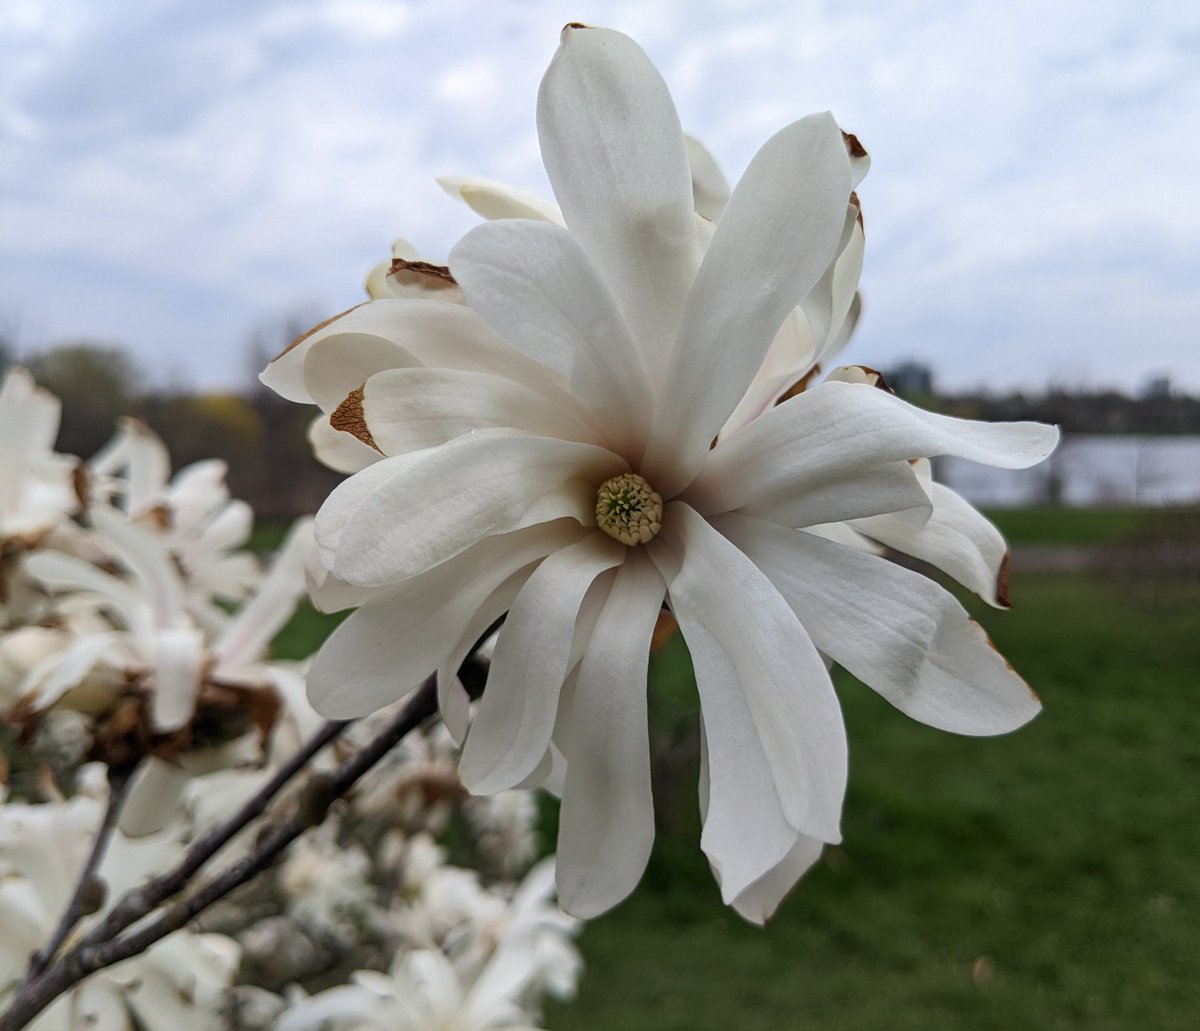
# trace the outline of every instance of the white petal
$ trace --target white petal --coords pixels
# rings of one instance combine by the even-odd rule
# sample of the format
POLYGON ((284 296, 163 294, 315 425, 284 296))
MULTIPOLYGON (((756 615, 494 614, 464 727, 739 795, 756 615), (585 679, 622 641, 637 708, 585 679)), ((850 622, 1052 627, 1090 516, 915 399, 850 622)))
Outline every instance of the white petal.
POLYGON ((440 369, 419 368, 384 371, 368 380, 363 388, 362 409, 367 429, 377 448, 385 455, 392 456, 442 444, 461 435, 491 429, 511 428, 539 436, 594 443, 600 434, 581 405, 572 410, 522 384, 490 373, 440 369))
POLYGON ((536 219, 560 225, 564 225, 562 215, 557 206, 532 192, 485 178, 470 176, 445 176, 437 179, 438 184, 451 196, 464 202, 475 212, 486 219, 536 219))
POLYGON ((783 813, 778 792, 743 689, 733 665, 715 638, 701 628, 681 624, 689 645, 700 698, 703 736, 702 765, 702 848, 710 862, 726 903, 731 904, 745 889, 781 861, 797 837, 783 813))
POLYGON ((729 199, 730 189, 727 181, 719 166, 709 151, 695 137, 685 134, 684 140, 691 173, 694 207, 697 213, 713 222, 717 221, 729 199))
POLYGON ((175 764, 150 756, 138 766, 119 820, 120 831, 128 837, 142 837, 160 830, 168 824, 177 810, 185 788, 191 779, 188 773, 175 764))
POLYGON ((489 537, 454 558, 375 596, 339 625, 314 658, 309 675, 309 696, 315 708, 329 718, 349 718, 360 716, 404 696, 443 664, 479 607, 499 585, 523 567, 576 540, 586 531, 568 519, 507 534, 489 537))
POLYGON ((606 286, 574 237, 563 228, 543 222, 511 220, 479 226, 465 237, 452 251, 450 262, 472 307, 519 351, 566 376, 574 390, 618 437, 613 449, 628 451, 634 442, 641 451, 650 410, 650 391, 642 360, 629 329, 606 286))
POLYGON ((554 727, 559 693, 567 673, 579 607, 598 574, 623 562, 626 548, 601 533, 593 533, 574 545, 549 556, 526 582, 510 611, 498 639, 485 690, 463 752, 459 773, 468 789, 477 794, 489 794, 513 787, 530 775, 547 752, 554 727))
POLYGON ((825 843, 798 833, 791 848, 778 864, 741 892, 732 902, 733 908, 746 919, 756 924, 764 924, 775 912, 780 904, 796 883, 819 859, 825 843))
POLYGON ((376 462, 382 457, 378 451, 363 442, 350 433, 332 428, 327 413, 323 412, 312 420, 308 427, 307 438, 317 460, 337 472, 353 474, 376 462))
POLYGON ((538 130, 544 163, 565 220, 613 292, 641 350, 651 377, 662 374, 698 261, 690 172, 678 116, 664 82, 643 51, 628 37, 610 30, 568 26, 538 93, 538 130))
POLYGON ((734 509, 787 526, 804 527, 886 512, 908 511, 910 520, 919 525, 928 514, 931 502, 907 462, 888 462, 865 466, 830 467, 807 460, 812 458, 800 446, 772 455, 774 461, 746 469, 737 481, 728 483, 728 493, 715 489, 711 478, 698 481, 683 494, 683 499, 705 515, 734 509))
POLYGON ((806 534, 730 514, 714 521, 770 577, 809 631, 816 646, 912 718, 944 730, 972 736, 1006 733, 1029 721, 1040 710, 1040 703, 953 596, 924 576, 877 557, 806 534))
POLYGON ((953 418, 926 412, 870 385, 826 381, 767 411, 712 450, 704 469, 688 492, 688 499, 705 512, 721 511, 768 500, 776 494, 798 491, 832 477, 844 477, 856 468, 939 455, 952 455, 1003 468, 1025 468, 1045 459, 1058 441, 1056 428, 1033 422, 993 423, 953 418))
POLYGON ((156 731, 165 732, 179 728, 190 720, 194 709, 206 656, 202 633, 194 628, 171 628, 158 633, 155 660, 155 690, 152 702, 152 716, 156 731))
POLYGON ((443 721, 454 739, 461 746, 466 736, 470 722, 470 698, 457 674, 464 661, 489 628, 509 610, 533 569, 527 566, 511 576, 497 587, 480 605, 468 621, 456 644, 438 670, 438 691, 439 707, 443 721))
POLYGON ((259 376, 260 381, 269 388, 289 400, 302 403, 315 403, 304 381, 304 361, 309 349, 315 341, 323 336, 343 331, 343 326, 352 324, 342 322, 354 313, 371 306, 374 302, 364 302, 313 327, 290 343, 287 348, 272 360, 259 376))
POLYGON ((618 571, 578 671, 567 722, 562 723, 562 746, 567 762, 558 845, 558 889, 563 910, 582 918, 594 916, 616 905, 633 890, 647 863, 654 836, 647 716, 647 672, 650 641, 664 593, 662 578, 640 550, 633 549, 618 571))
POLYGON ((675 502, 665 511, 659 546, 650 552, 658 563, 667 550, 680 570, 668 583, 671 608, 690 647, 696 640, 701 658, 723 652, 735 670, 772 774, 786 816, 793 829, 831 843, 840 840, 839 820, 846 779, 846 740, 838 702, 826 669, 806 631, 771 582, 752 561, 686 505, 675 502))
POLYGON ((123 563, 141 580, 152 609, 155 626, 161 628, 176 626, 184 607, 184 589, 181 577, 172 562, 161 537, 142 527, 132 523, 115 511, 103 508, 95 508, 90 511, 92 522, 105 537, 123 563))
POLYGON ((52 590, 82 590, 100 595, 115 606, 126 623, 131 623, 142 603, 133 588, 115 576, 100 569, 92 563, 71 555, 49 551, 39 551, 25 557, 23 568, 26 573, 52 590))
POLYGON ((388 369, 418 367, 421 363, 397 341, 365 334, 323 336, 309 347, 304 362, 304 377, 313 399, 325 412, 331 412, 339 406, 350 392, 360 387, 375 373, 388 369))
POLYGON ((625 469, 625 463, 613 453, 592 445, 554 439, 489 433, 459 438, 439 447, 383 460, 359 473, 335 489, 316 516, 316 536, 324 564, 341 580, 363 586, 386 585, 416 574, 455 555, 486 536, 566 515, 594 524, 594 486, 625 469))
POLYGON ((711 443, 747 389, 787 314, 802 301, 835 257, 843 229, 849 186, 848 162, 838 127, 829 115, 816 115, 790 125, 767 142, 754 158, 727 205, 689 295, 664 382, 664 392, 656 410, 646 462, 648 477, 666 497, 677 492, 698 472, 711 443))
POLYGON ((993 524, 956 493, 941 484, 930 483, 932 513, 923 526, 893 515, 881 515, 855 521, 854 527, 871 538, 889 547, 927 562, 951 576, 995 607, 1008 608, 1008 582, 1010 554, 1004 538, 993 524))

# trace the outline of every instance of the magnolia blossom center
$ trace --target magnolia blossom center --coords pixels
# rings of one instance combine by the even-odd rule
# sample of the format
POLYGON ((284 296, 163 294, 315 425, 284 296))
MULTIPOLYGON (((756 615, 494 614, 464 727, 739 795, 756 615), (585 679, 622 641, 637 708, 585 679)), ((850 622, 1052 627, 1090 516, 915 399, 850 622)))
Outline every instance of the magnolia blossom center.
POLYGON ((639 474, 625 473, 609 479, 598 487, 595 511, 598 526, 608 535, 626 545, 633 546, 649 542, 661 529, 663 509, 662 499, 639 474))

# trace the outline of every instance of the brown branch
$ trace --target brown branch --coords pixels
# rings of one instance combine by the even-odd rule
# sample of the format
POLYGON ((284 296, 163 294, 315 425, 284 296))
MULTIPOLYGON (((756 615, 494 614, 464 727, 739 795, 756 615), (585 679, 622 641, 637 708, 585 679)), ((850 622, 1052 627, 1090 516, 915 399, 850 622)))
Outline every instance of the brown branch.
POLYGON ((109 941, 171 897, 184 890, 192 877, 230 840, 263 812, 290 780, 300 772, 317 753, 339 736, 351 721, 327 721, 274 773, 270 779, 229 818, 192 843, 186 854, 174 868, 127 892, 90 932, 81 940, 80 945, 87 946, 109 941))
MULTIPOLYGON (((0 1031, 20 1031, 60 995, 92 973, 138 954, 177 929, 271 865, 286 847, 317 821, 311 813, 297 812, 262 836, 251 853, 230 865, 224 872, 128 934, 108 941, 84 939, 45 972, 22 986, 8 1011, 0 1016, 0 1031)), ((348 792, 397 742, 437 712, 436 677, 430 677, 396 716, 360 750, 342 763, 327 781, 324 797, 330 802, 348 792)), ((165 890, 160 882, 174 884, 180 868, 192 864, 193 873, 202 863, 195 863, 192 849, 178 867, 152 882, 165 890)), ((335 736, 328 723, 322 732, 335 736)), ((127 896, 115 908, 125 907, 127 896)), ((226 842, 236 830, 224 835, 226 842)), ((124 912, 135 911, 131 903, 124 912)))
POLYGON ((78 922, 85 914, 89 898, 96 890, 96 872, 105 854, 125 801, 135 768, 123 767, 109 767, 107 773, 109 793, 103 818, 70 900, 53 934, 45 946, 31 956, 26 979, 31 980, 41 974, 52 961, 78 922))

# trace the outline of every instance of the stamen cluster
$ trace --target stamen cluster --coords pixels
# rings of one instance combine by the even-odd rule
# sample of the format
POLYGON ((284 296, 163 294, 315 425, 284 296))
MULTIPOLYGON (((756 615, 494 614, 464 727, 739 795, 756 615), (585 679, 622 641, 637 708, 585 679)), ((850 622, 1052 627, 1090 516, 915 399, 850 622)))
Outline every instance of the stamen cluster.
POLYGON ((595 512, 598 526, 608 535, 629 547, 649 542, 661 530, 663 507, 662 497, 652 490, 648 482, 638 474, 628 473, 610 478, 598 488, 595 512))

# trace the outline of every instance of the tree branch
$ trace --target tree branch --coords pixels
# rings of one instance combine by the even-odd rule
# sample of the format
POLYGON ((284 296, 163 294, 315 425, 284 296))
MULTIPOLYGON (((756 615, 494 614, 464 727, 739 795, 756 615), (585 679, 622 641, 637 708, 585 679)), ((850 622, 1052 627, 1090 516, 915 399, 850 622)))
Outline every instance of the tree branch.
POLYGON ((113 831, 117 823, 132 780, 134 768, 119 768, 109 767, 107 773, 109 794, 103 818, 70 900, 53 934, 45 946, 31 957, 26 977, 27 981, 39 976, 51 962, 84 913, 91 893, 95 891, 96 872, 106 852, 113 831))
POLYGON ((328 721, 307 740, 236 813, 194 842, 176 866, 126 894, 81 941, 81 945, 93 945, 110 940, 174 895, 185 889, 193 875, 199 871, 213 855, 253 820, 262 814, 287 783, 302 770, 317 753, 338 737, 351 721, 328 721))
MULTIPOLYGON (((139 954, 269 867, 288 845, 315 823, 310 814, 297 812, 265 834, 250 854, 230 865, 224 872, 125 936, 109 940, 93 939, 95 930, 46 971, 22 986, 8 1011, 0 1016, 0 1031, 20 1031, 60 995, 92 973, 139 954)), ((401 739, 437 712, 436 677, 430 677, 395 717, 361 749, 342 763, 329 779, 324 797, 330 802, 348 792, 401 739)), ((182 869, 189 866, 194 873, 203 862, 194 846, 176 868, 152 882, 162 894, 160 901, 176 891, 166 889, 178 881, 182 869)), ((237 831, 228 829, 266 790, 267 786, 230 821, 201 841, 223 837, 217 848, 237 831)), ((115 909, 136 913, 143 903, 125 905, 136 891, 124 896, 115 909)), ((334 729, 331 722, 317 736, 328 734, 331 741, 345 724, 334 729)), ((136 914, 122 929, 139 918, 136 914)))

